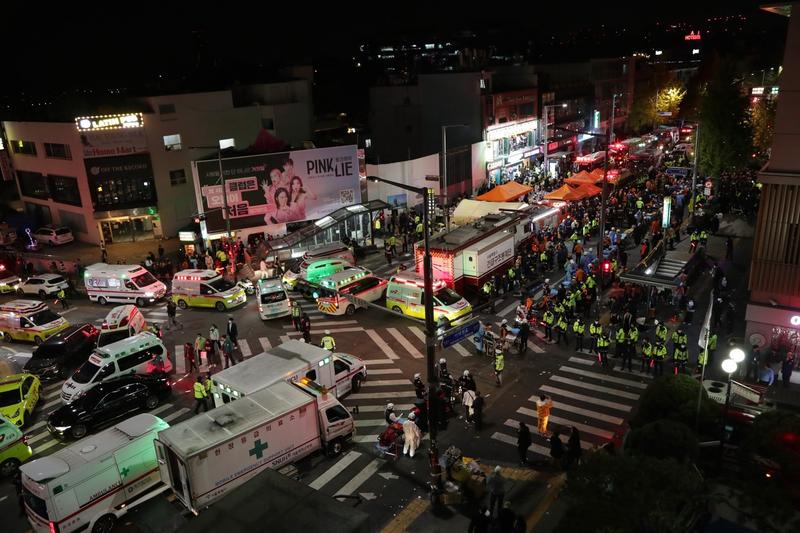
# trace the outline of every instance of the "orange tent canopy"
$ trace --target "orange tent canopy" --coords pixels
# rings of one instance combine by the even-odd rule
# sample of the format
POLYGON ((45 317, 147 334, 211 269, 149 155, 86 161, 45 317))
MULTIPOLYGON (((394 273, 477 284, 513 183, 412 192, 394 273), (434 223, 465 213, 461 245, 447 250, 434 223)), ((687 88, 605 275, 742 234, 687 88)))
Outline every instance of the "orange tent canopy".
POLYGON ((477 197, 476 200, 495 202, 507 202, 515 200, 524 196, 533 190, 531 187, 521 184, 515 181, 510 181, 506 183, 495 187, 489 191, 477 197))
POLYGON ((585 196, 589 197, 598 195, 602 193, 602 189, 592 184, 584 183, 578 187, 575 191, 583 193, 585 196))
POLYGON ((586 194, 578 190, 572 188, 567 185, 562 185, 561 187, 545 195, 544 199, 550 200, 573 201, 579 200, 585 197, 586 194))
MULTIPOLYGON (((594 175, 584 171, 578 173, 565 180, 565 182, 574 185, 590 184, 594 184, 599 180, 594 175)), ((599 178, 602 179, 602 174, 599 178)))
POLYGON ((590 173, 593 177, 594 175, 598 181, 603 179, 603 169, 601 168, 596 168, 590 173))

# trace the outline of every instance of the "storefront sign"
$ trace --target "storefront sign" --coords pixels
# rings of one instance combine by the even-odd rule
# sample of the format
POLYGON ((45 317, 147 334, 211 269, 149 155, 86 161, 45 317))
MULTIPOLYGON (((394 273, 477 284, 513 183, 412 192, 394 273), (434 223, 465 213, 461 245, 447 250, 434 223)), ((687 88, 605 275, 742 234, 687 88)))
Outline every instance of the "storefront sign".
POLYGON ((196 240, 197 236, 195 232, 187 231, 179 231, 179 240, 183 242, 193 242, 196 240))
POLYGON ((701 40, 701 34, 699 31, 696 33, 693 31, 691 31, 690 34, 685 35, 684 38, 685 41, 692 41, 701 40))
POLYGON ((671 218, 671 207, 672 199, 669 195, 663 198, 662 219, 662 228, 667 228, 670 226, 671 218))
POLYGON ((536 131, 538 126, 538 119, 530 119, 532 120, 508 122, 488 127, 486 131, 486 136, 487 140, 492 141, 503 139, 516 135, 524 134, 536 131))
POLYGON ((129 114, 106 115, 83 117, 77 117, 75 120, 78 131, 90 131, 107 130, 127 128, 138 128, 143 127, 143 117, 142 113, 127 113, 129 114))
POLYGON ((539 154, 540 153, 540 149, 538 147, 524 152, 522 154, 523 159, 526 158, 532 157, 539 154))
POLYGON ((505 159, 502 159, 498 160, 487 163, 487 170, 492 171, 490 170, 495 170, 503 167, 505 163, 505 159))

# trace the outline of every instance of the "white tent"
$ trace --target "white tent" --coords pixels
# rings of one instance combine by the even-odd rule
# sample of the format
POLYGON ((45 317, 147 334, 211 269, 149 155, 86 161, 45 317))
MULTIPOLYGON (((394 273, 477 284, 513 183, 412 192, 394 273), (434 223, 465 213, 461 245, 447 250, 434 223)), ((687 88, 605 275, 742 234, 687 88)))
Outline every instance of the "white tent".
POLYGON ((459 203, 451 217, 451 222, 456 225, 461 225, 469 223, 488 214, 495 213, 500 213, 501 209, 519 210, 528 206, 523 202, 493 202, 464 199, 459 203))

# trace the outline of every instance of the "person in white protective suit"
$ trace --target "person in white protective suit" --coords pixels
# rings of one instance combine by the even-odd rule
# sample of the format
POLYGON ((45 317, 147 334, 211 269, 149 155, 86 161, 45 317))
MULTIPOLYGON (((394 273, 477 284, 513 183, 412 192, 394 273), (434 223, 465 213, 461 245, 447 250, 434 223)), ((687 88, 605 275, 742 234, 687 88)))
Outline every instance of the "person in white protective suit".
POLYGON ((403 425, 404 438, 405 438, 403 454, 413 458, 417 448, 418 448, 421 440, 421 432, 415 421, 415 413, 410 413, 407 420, 403 425))

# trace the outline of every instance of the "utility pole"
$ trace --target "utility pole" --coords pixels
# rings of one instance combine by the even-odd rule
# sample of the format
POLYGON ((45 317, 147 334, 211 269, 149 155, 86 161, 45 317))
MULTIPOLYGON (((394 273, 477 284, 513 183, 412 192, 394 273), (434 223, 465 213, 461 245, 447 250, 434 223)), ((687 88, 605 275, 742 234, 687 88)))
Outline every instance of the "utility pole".
POLYGON ((691 209, 690 216, 694 216, 695 206, 696 187, 697 175, 697 166, 699 150, 699 134, 700 124, 698 121, 697 127, 695 133, 695 150, 693 163, 692 180, 692 186, 690 199, 690 203, 691 209))
POLYGON ((218 156, 219 184, 221 184, 223 191, 223 214, 226 224, 226 233, 229 240, 232 240, 232 235, 230 217, 228 202, 226 185, 224 179, 222 160, 222 147, 219 141, 217 146, 199 145, 201 146, 189 146, 188 149, 217 150, 218 156))

